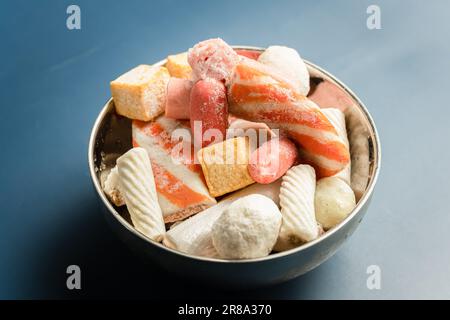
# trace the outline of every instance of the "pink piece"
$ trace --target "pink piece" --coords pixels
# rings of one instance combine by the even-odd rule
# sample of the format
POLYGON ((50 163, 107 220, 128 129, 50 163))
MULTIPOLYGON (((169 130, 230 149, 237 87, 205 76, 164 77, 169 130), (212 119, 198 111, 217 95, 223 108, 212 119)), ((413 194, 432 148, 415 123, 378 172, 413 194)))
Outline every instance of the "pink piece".
POLYGON ((325 80, 317 85, 312 91, 313 92, 309 94, 308 98, 315 102, 319 107, 324 108, 329 108, 331 107, 340 109, 341 111, 345 111, 348 107, 354 104, 353 100, 343 90, 333 83, 329 81, 325 80))
POLYGON ((257 60, 261 54, 262 53, 257 51, 251 50, 239 49, 241 50, 235 50, 238 55, 242 56, 255 60, 257 60))
POLYGON ((226 94, 226 86, 221 82, 213 79, 199 80, 193 87, 191 91, 190 102, 190 123, 194 138, 195 146, 205 147, 213 142, 216 143, 222 141, 225 137, 226 131, 228 124, 228 106, 226 94))
POLYGON ((269 138, 273 138, 277 136, 275 132, 269 128, 269 127, 266 123, 262 122, 256 122, 248 121, 246 120, 233 117, 231 120, 229 117, 229 125, 228 130, 241 131, 245 132, 246 131, 250 129, 255 130, 258 135, 261 129, 267 132, 269 138))
POLYGON ((221 81, 227 82, 231 75, 233 69, 239 60, 238 54, 226 43, 222 39, 219 38, 215 39, 211 39, 200 42, 188 51, 188 61, 193 70, 193 73, 196 80, 211 78, 221 81))
POLYGON ((263 144, 251 154, 248 169, 250 175, 257 183, 266 184, 270 183, 281 177, 295 163, 298 158, 298 151, 294 143, 286 138, 281 138, 279 139, 273 139, 263 144))
POLYGON ((170 118, 177 119, 190 119, 190 95, 193 84, 191 81, 185 79, 177 78, 172 77, 169 82, 167 88, 166 102, 165 111, 165 116, 170 118))

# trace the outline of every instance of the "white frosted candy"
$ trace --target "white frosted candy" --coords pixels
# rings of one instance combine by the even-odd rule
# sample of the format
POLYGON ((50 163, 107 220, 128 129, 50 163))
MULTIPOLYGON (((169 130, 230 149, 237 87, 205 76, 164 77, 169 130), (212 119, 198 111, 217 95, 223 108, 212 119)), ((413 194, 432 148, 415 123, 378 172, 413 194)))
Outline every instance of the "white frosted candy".
POLYGON ((317 238, 319 234, 319 228, 315 217, 314 198, 316 183, 315 171, 310 165, 298 165, 289 169, 283 177, 280 192, 280 199, 281 211, 283 219, 282 224, 277 242, 274 248, 275 251, 283 251, 291 249, 300 245, 306 242, 311 241, 317 238))
POLYGON ((337 177, 328 177, 321 179, 317 182, 315 198, 316 218, 322 225, 325 230, 327 230, 333 227, 345 219, 350 213, 356 205, 355 196, 353 191, 350 186, 337 177))
POLYGON ((215 205, 178 224, 169 230, 164 237, 163 244, 169 247, 194 256, 213 257, 219 257, 212 243, 211 232, 212 226, 226 208, 231 204, 232 200, 223 200, 215 205))
POLYGON ((151 239, 158 242, 162 240, 165 233, 165 227, 162 212, 158 202, 155 183, 150 161, 146 150, 140 147, 132 149, 117 159, 117 165, 121 192, 125 200, 131 219, 136 230, 142 233, 151 239))
POLYGON ((306 65, 296 50, 294 49, 283 46, 270 46, 259 56, 258 61, 275 69, 287 79, 291 80, 300 93, 306 97, 310 89, 309 73, 306 65))
POLYGON ((226 43, 219 38, 202 41, 188 51, 188 61, 193 71, 194 81, 202 79, 212 78, 221 81, 228 81, 230 77, 234 67, 240 59, 237 53, 226 43))
POLYGON ((278 235, 281 223, 281 214, 276 204, 269 198, 265 196, 257 194, 253 194, 238 199, 229 206, 216 221, 212 229, 212 238, 213 244, 222 259, 247 259, 267 256, 272 250, 278 235))
MULTIPOLYGON (((349 144, 346 127, 345 117, 344 113, 340 110, 336 108, 325 108, 321 109, 322 113, 327 117, 330 122, 335 128, 339 136, 347 147, 349 149, 349 144)), ((349 161, 348 165, 342 170, 333 176, 340 178, 346 182, 350 187, 351 179, 351 161, 349 161)))

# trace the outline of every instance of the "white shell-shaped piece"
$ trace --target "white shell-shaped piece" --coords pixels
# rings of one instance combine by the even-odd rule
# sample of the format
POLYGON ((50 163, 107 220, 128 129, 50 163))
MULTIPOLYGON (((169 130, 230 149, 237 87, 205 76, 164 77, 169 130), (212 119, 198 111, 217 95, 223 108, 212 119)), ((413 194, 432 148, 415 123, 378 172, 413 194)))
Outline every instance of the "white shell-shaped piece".
POLYGON ((314 199, 316 184, 315 170, 309 165, 298 165, 289 169, 283 177, 280 192, 280 199, 281 211, 283 219, 282 224, 277 242, 274 248, 275 251, 284 251, 298 246, 306 242, 311 241, 318 237, 319 233, 319 228, 315 216, 314 199))
POLYGON ((286 78, 292 81, 295 86, 301 95, 307 96, 310 88, 309 75, 306 65, 296 50, 294 49, 283 46, 270 46, 259 56, 258 61, 277 70, 282 75, 286 78))
POLYGON ((135 229, 142 233, 151 239, 158 242, 162 240, 165 233, 165 226, 161 209, 158 202, 153 174, 149 157, 145 149, 141 148, 133 148, 117 159, 117 165, 121 192, 123 196, 135 229))
MULTIPOLYGON (((339 136, 349 149, 349 144, 346 127, 345 117, 344 113, 340 110, 336 108, 324 108, 320 111, 327 117, 330 122, 335 128, 339 136)), ((351 180, 351 162, 349 162, 347 166, 342 170, 333 176, 340 178, 344 181, 350 186, 351 180)))

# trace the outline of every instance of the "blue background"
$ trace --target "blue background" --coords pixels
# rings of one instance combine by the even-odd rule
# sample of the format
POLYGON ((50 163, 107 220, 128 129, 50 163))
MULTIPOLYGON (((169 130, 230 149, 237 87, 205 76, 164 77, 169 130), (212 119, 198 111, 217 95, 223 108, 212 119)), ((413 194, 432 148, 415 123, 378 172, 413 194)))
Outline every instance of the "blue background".
POLYGON ((0 298, 83 298, 124 297, 157 298, 210 297, 297 298, 450 298, 450 187, 450 136, 448 95, 450 83, 450 1, 264 1, 73 1, 81 7, 82 30, 70 31, 66 28, 66 8, 72 1, 16 1, 0 1, 1 66, 0 71, 0 143, 2 151, 0 161, 0 298), (87 156, 88 137, 95 118, 109 95, 109 81, 137 64, 157 62, 168 54, 185 50, 200 40, 218 36, 230 43, 263 46, 281 44, 297 48, 303 57, 323 67, 345 82, 367 105, 377 124, 383 147, 382 171, 370 209, 359 229, 335 256, 315 270, 296 280, 271 288, 236 293, 179 282, 169 274, 144 264, 113 235, 100 212, 88 173, 87 156), (66 290, 66 266, 76 264, 82 268, 82 291, 66 290), (366 9, 372 3, 381 7, 382 29, 370 31, 366 26, 366 9), (382 272, 382 290, 368 290, 366 268, 373 264, 379 265, 382 272))

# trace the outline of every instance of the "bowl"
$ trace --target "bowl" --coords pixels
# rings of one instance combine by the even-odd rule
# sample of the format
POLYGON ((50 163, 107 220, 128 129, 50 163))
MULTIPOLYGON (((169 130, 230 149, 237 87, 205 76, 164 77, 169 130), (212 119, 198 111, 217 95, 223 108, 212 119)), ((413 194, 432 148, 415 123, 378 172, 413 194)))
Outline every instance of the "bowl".
MULTIPOLYGON (((345 112, 347 121, 351 118, 352 124, 349 129, 349 136, 353 130, 357 130, 360 138, 362 137, 366 146, 365 155, 359 159, 366 159, 368 171, 364 189, 355 208, 345 220, 316 239, 292 250, 273 254, 262 258, 242 260, 225 260, 193 256, 169 248, 150 240, 133 228, 125 207, 114 207, 102 191, 100 178, 103 171, 114 164, 116 158, 131 148, 131 121, 115 114, 113 100, 109 100, 102 109, 95 122, 90 137, 88 152, 88 159, 91 178, 102 209, 111 227, 124 242, 147 262, 158 265, 176 275, 198 282, 226 287, 257 287, 277 284, 297 277, 315 268, 332 256, 359 225, 369 207, 380 168, 381 154, 379 138, 372 118, 366 108, 356 95, 334 76, 312 63, 305 61, 310 72, 312 85, 319 80, 327 80, 334 84, 351 99, 352 103, 345 112)), ((243 46, 235 46, 236 49, 263 51, 263 48, 243 46)), ((164 65, 166 61, 162 60, 156 65, 164 65)))

